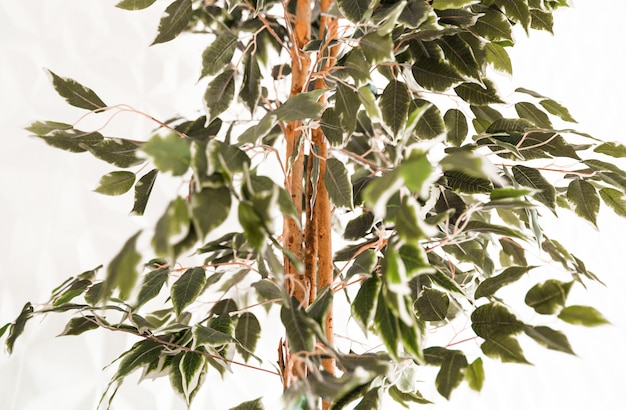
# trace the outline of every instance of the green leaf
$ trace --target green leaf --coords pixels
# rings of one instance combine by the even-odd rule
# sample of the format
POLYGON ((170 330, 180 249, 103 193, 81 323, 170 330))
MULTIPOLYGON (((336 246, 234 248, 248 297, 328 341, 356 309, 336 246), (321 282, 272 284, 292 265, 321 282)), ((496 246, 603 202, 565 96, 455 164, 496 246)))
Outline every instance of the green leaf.
POLYGON ((325 90, 316 90, 314 91, 297 94, 289 98, 277 109, 273 113, 277 116, 278 120, 288 122, 305 119, 315 119, 319 118, 323 110, 323 105, 318 102, 319 97, 327 91, 325 90))
POLYGON ((255 315, 250 312, 243 312, 239 318, 235 330, 235 337, 239 343, 239 344, 235 346, 246 362, 251 356, 251 352, 255 351, 257 343, 260 337, 261 330, 261 326, 255 315))
POLYGON ((222 346, 231 343, 235 343, 236 341, 230 334, 220 330, 229 330, 227 329, 223 329, 219 330, 212 327, 203 326, 197 325, 194 330, 194 340, 195 346, 222 346))
POLYGON ((345 165, 339 160, 334 158, 328 158, 326 161, 326 171, 324 177, 324 182, 327 189, 330 200, 337 208, 353 208, 352 188, 345 165))
POLYGON ((261 398, 257 398, 257 399, 249 401, 244 402, 236 406, 229 409, 230 410, 264 410, 264 407, 261 401, 261 398))
POLYGON ((375 64, 391 60, 392 58, 391 54, 394 47, 392 39, 390 34, 384 35, 380 35, 377 31, 373 31, 360 38, 359 45, 367 61, 371 64, 375 64))
POLYGON ((391 357, 397 359, 398 357, 398 345, 400 338, 398 322, 398 319, 387 305, 384 296, 384 292, 379 292, 373 323, 374 328, 382 340, 387 350, 391 357))
POLYGON ((510 74, 514 73, 511 61, 509 55, 503 46, 497 43, 490 42, 485 45, 486 56, 487 62, 491 64, 494 69, 510 74))
POLYGON ((575 354, 571 347, 567 338, 563 333, 546 326, 527 326, 524 331, 527 335, 533 339, 538 343, 549 349, 563 352, 574 355, 575 354))
POLYGON ((473 177, 462 172, 454 170, 452 171, 445 171, 444 175, 446 179, 447 185, 450 189, 457 190, 464 193, 474 194, 479 193, 489 193, 493 190, 493 186, 488 179, 473 177))
POLYGON ((200 78, 210 75, 211 76, 215 75, 228 66, 237 47, 238 37, 229 31, 225 30, 224 32, 218 35, 215 39, 202 53, 202 70, 200 78))
POLYGON ((550 113, 560 118, 565 121, 575 123, 577 122, 570 114, 568 110, 556 101, 549 99, 545 99, 540 101, 540 105, 544 108, 550 113))
POLYGON ((470 104, 478 106, 484 106, 494 104, 504 103, 497 94, 495 88, 485 81, 486 87, 476 83, 463 83, 454 88, 455 91, 459 97, 470 104))
MULTIPOLYGON (((425 188, 425 183, 430 179, 433 172, 433 166, 426 155, 423 152, 415 152, 410 154, 409 157, 403 160, 398 168, 399 173, 403 180, 405 185, 410 191, 422 196, 425 188)), ((388 188, 395 188, 395 186, 388 186, 388 188)))
POLYGON ((605 204, 612 208, 615 213, 616 214, 623 217, 626 217, 626 201, 624 198, 624 193, 618 190, 610 188, 603 188, 599 190, 600 197, 604 202, 605 204))
POLYGON ((345 84, 339 83, 336 88, 335 96, 335 110, 340 119, 342 130, 348 134, 352 134, 356 128, 357 122, 357 113, 361 104, 361 100, 357 91, 345 84))
POLYGON ((4 334, 12 325, 12 323, 7 323, 1 327, 0 330, 0 339, 4 334))
POLYGON ((292 297, 288 306, 284 304, 281 309, 280 316, 286 331, 291 352, 295 353, 304 352, 313 352, 315 345, 315 333, 311 325, 316 322, 307 320, 306 312, 300 307, 298 301, 292 297))
POLYGON ((139 158, 136 156, 136 152, 142 144, 133 141, 117 138, 108 138, 95 144, 85 144, 81 147, 89 151, 95 157, 113 165, 123 168, 127 168, 144 162, 144 159, 139 158))
POLYGON ((622 158, 626 157, 626 147, 622 144, 615 142, 605 142, 595 147, 594 152, 600 153, 616 158, 622 158))
POLYGON ((432 0, 432 7, 437 10, 458 9, 462 8, 466 6, 474 4, 480 2, 477 0, 432 0))
POLYGON ((119 380, 141 367, 147 366, 158 361, 162 351, 165 347, 165 345, 157 341, 146 339, 136 343, 126 352, 122 355, 121 360, 113 380, 119 380))
POLYGON ((413 133, 420 139, 433 139, 445 132, 446 128, 440 110, 435 106, 425 100, 413 100, 410 107, 419 109, 425 107, 418 120, 413 133))
POLYGON ((183 313, 184 308, 194 302, 204 289, 204 286, 206 282, 206 273, 204 269, 200 267, 197 267, 186 270, 183 274, 172 286, 171 293, 172 303, 178 317, 183 313))
MULTIPOLYGON (((445 56, 445 60, 460 72, 460 73, 477 79, 481 77, 480 73, 481 69, 478 64, 473 50, 467 42, 459 35, 455 35, 451 36, 442 36, 437 42, 443 51, 445 56)), ((470 20, 473 20, 473 15, 470 20)))
POLYGON ((266 235, 266 231, 264 221, 251 203, 243 201, 239 203, 238 210, 238 216, 239 222, 244 230, 245 236, 248 242, 256 249, 261 249, 265 243, 266 235))
POLYGON ((543 30, 553 34, 554 19, 551 12, 537 9, 530 9, 531 19, 531 28, 538 30, 543 30))
POLYGON ((530 26, 530 12, 527 0, 497 0, 496 3, 500 6, 504 6, 506 11, 506 15, 514 21, 519 23, 525 28, 526 32, 530 26))
MULTIPOLYGON (((99 132, 85 132, 71 128, 62 128, 56 129, 46 134, 36 136, 44 140, 47 144, 56 148, 75 153, 78 153, 88 151, 89 147, 97 144, 103 141, 104 137, 99 132)), ((36 123, 31 125, 27 130, 33 130, 39 127, 37 123, 36 123)))
POLYGON ((185 238, 189 232, 189 211, 188 204, 182 197, 177 197, 175 200, 171 201, 163 214, 157 222, 152 242, 153 247, 158 256, 162 256, 175 257, 174 246, 179 240, 185 238))
POLYGON ((107 268, 107 274, 104 287, 101 295, 103 300, 108 299, 113 289, 118 289, 120 299, 127 299, 132 292, 139 274, 137 267, 141 259, 141 254, 136 251, 136 242, 141 232, 141 230, 128 239, 116 256, 112 259, 107 268))
POLYGON ((506 336, 520 332, 524 330, 524 324, 520 321, 505 307, 498 303, 491 303, 477 307, 471 315, 472 324, 472 328, 477 335, 487 340, 501 336, 506 336))
POLYGON ((121 0, 116 6, 116 7, 127 10, 139 10, 147 8, 153 4, 157 0, 121 0))
POLYGON ((190 406, 193 397, 201 385, 203 381, 207 363, 204 356, 196 352, 184 351, 178 366, 181 376, 181 381, 183 393, 187 406, 190 406))
POLYGON ((146 274, 140 289, 135 308, 135 310, 157 296, 160 292, 163 286, 169 277, 169 273, 170 271, 168 267, 165 267, 152 271, 146 274))
POLYGON ((94 191, 102 194, 115 196, 124 194, 131 189, 135 182, 135 173, 126 171, 114 171, 101 177, 98 187, 94 191))
POLYGON ((158 33, 152 44, 152 45, 166 42, 172 40, 180 34, 187 26, 192 16, 192 0, 176 0, 169 5, 165 10, 166 15, 161 18, 158 29, 158 33))
POLYGON ((81 280, 77 279, 72 282, 70 286, 64 290, 61 294, 53 298, 53 302, 52 305, 56 307, 63 305, 69 302, 76 297, 82 294, 89 288, 92 283, 91 280, 83 279, 81 280))
POLYGON ((525 303, 537 312, 541 314, 555 314, 565 303, 573 282, 569 282, 565 283, 554 279, 551 279, 534 286, 528 291, 525 297, 525 303))
POLYGON ((257 58, 254 58, 252 54, 247 54, 244 60, 244 72, 241 90, 239 94, 240 97, 246 104, 251 113, 253 114, 260 98, 262 89, 261 84, 262 75, 260 69, 257 58))
POLYGON ((441 321, 446 318, 450 301, 448 295, 445 293, 432 288, 424 288, 421 292, 415 303, 415 307, 420 319, 426 321, 441 321))
POLYGON ((450 354, 443 362, 435 380, 435 384, 438 392, 448 400, 452 391, 452 390, 459 386, 464 377, 463 372, 468 363, 466 357, 460 353, 456 353, 454 354, 450 354))
POLYGON ((349 20, 354 23, 359 23, 363 18, 367 14, 371 14, 371 10, 372 0, 338 0, 338 4, 339 8, 345 17, 349 20))
POLYGON ((478 34, 491 41, 499 41, 512 42, 513 40, 511 24, 504 13, 500 10, 496 8, 481 8, 481 12, 482 16, 479 17, 474 26, 473 29, 478 34))
POLYGON ((260 140, 268 136, 272 131, 276 125, 277 121, 276 115, 272 113, 268 113, 257 124, 252 126, 245 131, 239 136, 238 140, 241 145, 248 143, 252 144, 256 144, 260 140))
POLYGON ((356 240, 360 239, 364 236, 371 231, 374 221, 374 215, 370 212, 365 212, 349 221, 346 225, 343 235, 344 239, 349 240, 356 240))
POLYGON ((189 168, 191 159, 190 144, 188 140, 184 139, 173 133, 163 137, 159 135, 155 135, 143 145, 142 150, 148 154, 153 160, 155 165, 159 171, 166 172, 171 172, 175 176, 179 176, 185 174, 189 168))
POLYGON ((479 357, 466 367, 465 372, 465 379, 467 380, 469 387, 473 390, 477 391, 481 391, 483 386, 485 377, 482 359, 479 357))
POLYGON ((213 188, 205 187, 200 191, 194 193, 191 197, 191 216, 195 224, 196 229, 202 239, 205 237, 224 222, 229 215, 231 204, 231 194, 229 189, 225 187, 213 188))
POLYGON ((567 191, 567 200, 574 205, 574 210, 576 214, 592 223, 596 227, 597 216, 600 205, 600 200, 595 188, 593 185, 581 179, 574 179, 569 185, 567 191))
POLYGON ((416 82, 423 87, 429 90, 438 91, 445 91, 457 83, 463 81, 463 77, 452 67, 447 63, 445 61, 433 58, 423 58, 416 60, 411 69, 411 71, 416 82))
MULTIPOLYGON (((33 315, 34 310, 31 303, 27 302, 22 309, 20 313, 16 319, 9 327, 9 332, 5 344, 7 350, 10 355, 13 351, 14 344, 18 337, 23 333, 26 323, 33 315)), ((6 330, 6 325, 2 328, 6 330)))
POLYGON ((366 335, 373 320, 382 283, 381 277, 376 275, 370 277, 363 281, 353 302, 351 308, 352 315, 366 335))
POLYGON ((236 71, 234 69, 228 68, 209 82, 204 96, 204 100, 211 119, 215 119, 221 114, 228 109, 234 98, 235 90, 235 75, 236 71))
POLYGON ((562 309, 558 316, 562 320, 571 324, 581 325, 590 327, 602 325, 611 323, 596 309, 590 306, 572 305, 574 306, 569 306, 562 309))
POLYGON ((534 105, 534 104, 527 102, 520 102, 515 104, 516 111, 520 118, 523 118, 528 120, 538 127, 541 128, 551 129, 552 125, 549 119, 548 115, 534 105))
POLYGON ((554 186, 547 181, 541 174, 539 170, 521 165, 512 166, 513 175, 516 182, 524 186, 530 187, 538 191, 533 196, 536 200, 545 205, 550 209, 554 211, 556 204, 556 192, 554 186))
POLYGON ((141 177, 135 185, 135 191, 134 204, 131 213, 137 215, 143 215, 155 181, 158 174, 158 169, 153 169, 141 177))
POLYGON ((518 341, 514 337, 501 335, 487 340, 481 344, 481 349, 486 356, 499 359, 503 362, 509 362, 526 364, 530 364, 525 357, 518 341))
POLYGON ((444 116, 444 121, 447 131, 446 138, 449 143, 457 147, 461 145, 468 135, 468 126, 466 117, 459 109, 449 109, 444 116))
POLYGON ((70 105, 92 111, 97 111, 107 107, 107 105, 97 96, 93 90, 84 86, 72 79, 61 77, 49 70, 47 70, 52 78, 53 85, 58 94, 66 100, 70 105))
POLYGON ((518 280, 531 269, 535 268, 535 266, 514 266, 506 269, 498 275, 487 279, 480 283, 476 290, 474 295, 475 299, 492 296, 496 291, 505 286, 518 280))
POLYGON ((402 82, 393 80, 395 81, 390 81, 383 91, 379 103, 383 119, 383 120, 391 129, 394 134, 397 134, 406 124, 409 108, 410 98, 406 84, 402 82))
POLYGON ((89 316, 84 316, 73 318, 67 323, 62 333, 57 336, 79 335, 87 331, 95 329, 99 327, 97 320, 94 316, 88 315, 89 316))
POLYGON ((340 119, 334 107, 328 107, 323 113, 320 120, 320 126, 326 137, 332 146, 340 146, 343 142, 343 131, 341 125, 340 119))

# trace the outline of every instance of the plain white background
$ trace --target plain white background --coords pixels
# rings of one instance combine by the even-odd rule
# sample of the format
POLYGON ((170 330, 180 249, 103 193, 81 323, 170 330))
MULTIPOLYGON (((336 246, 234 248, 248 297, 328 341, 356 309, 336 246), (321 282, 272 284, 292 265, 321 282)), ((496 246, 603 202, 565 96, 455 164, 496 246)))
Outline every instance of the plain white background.
MULTIPOLYGON (((49 290, 68 277, 108 262, 126 239, 161 213, 159 206, 150 207, 144 219, 126 216, 132 205, 130 196, 108 198, 92 192, 101 175, 112 170, 107 164, 96 164, 86 155, 71 154, 47 147, 43 142, 29 137, 23 128, 35 120, 75 121, 83 112, 66 106, 50 86, 44 67, 90 86, 110 105, 124 102, 163 120, 178 114, 195 115, 204 90, 197 83, 200 55, 206 44, 203 38, 192 39, 182 50, 179 41, 149 48, 166 2, 160 1, 147 11, 127 12, 114 8, 115 0, 49 0, 45 2, 0 1, 0 324, 14 319, 25 301, 46 302, 49 290)), ((560 220, 547 220, 554 237, 560 240, 608 285, 574 290, 571 302, 597 306, 613 325, 590 329, 565 327, 578 358, 534 349, 527 354, 535 366, 503 365, 486 362, 487 381, 480 395, 463 388, 453 394, 449 402, 435 396, 438 405, 424 407, 450 410, 549 409, 624 409, 626 325, 624 302, 625 279, 623 234, 626 223, 604 209, 599 219, 599 233, 585 223, 575 222, 562 210, 560 220)), ((502 76, 498 84, 505 99, 518 86, 534 89, 564 104, 578 121, 577 128, 602 139, 626 143, 625 131, 619 125, 624 116, 623 64, 626 56, 624 28, 618 22, 626 13, 624 0, 576 1, 573 8, 556 12, 555 36, 533 32, 529 39, 517 31, 518 44, 513 51, 514 78, 502 76)), ((93 409, 113 372, 103 369, 131 339, 98 331, 86 338, 54 338, 63 328, 65 318, 51 316, 31 322, 12 356, 0 355, 0 404, 7 410, 64 409, 93 409)), ((226 409, 242 401, 266 395, 266 408, 273 409, 281 387, 277 379, 258 383, 257 373, 239 371, 231 389, 225 390, 218 377, 212 374, 191 409, 226 409)), ((167 382, 145 382, 137 386, 132 376, 118 394, 112 409, 182 409, 186 406, 169 392, 167 382)), ((105 134, 141 139, 146 138, 154 124, 128 113, 115 118, 105 134)), ((157 199, 168 193, 156 191, 157 199)))

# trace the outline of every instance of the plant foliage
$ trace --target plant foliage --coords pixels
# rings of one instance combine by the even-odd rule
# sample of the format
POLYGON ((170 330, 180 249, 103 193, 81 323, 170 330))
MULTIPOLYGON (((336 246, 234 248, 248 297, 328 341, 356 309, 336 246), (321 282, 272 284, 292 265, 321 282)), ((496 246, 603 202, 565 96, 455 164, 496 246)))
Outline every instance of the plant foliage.
MULTIPOLYGON (((54 289, 47 305, 27 303, 17 318, 0 329, 9 353, 31 317, 54 312, 72 314, 61 335, 76 335, 99 328, 133 334, 138 341, 117 360, 117 369, 100 404, 107 406, 118 385, 130 374, 142 370, 143 378, 168 376, 173 388, 189 405, 204 383, 245 363, 285 384, 285 408, 316 408, 321 398, 326 408, 338 409, 354 402, 359 410, 380 408, 383 393, 404 405, 431 402, 419 392, 415 376, 425 365, 438 368, 433 384, 446 399, 462 382, 479 391, 484 381, 483 359, 528 363, 522 347, 530 339, 551 350, 574 353, 558 322, 596 326, 607 322, 593 307, 568 304, 569 290, 598 278, 542 228, 542 214, 571 213, 596 226, 601 206, 626 216, 626 171, 610 162, 626 156, 624 145, 601 141, 568 128, 575 120, 561 103, 523 87, 506 103, 489 77, 492 69, 512 72, 507 49, 513 45, 513 27, 552 32, 553 11, 567 5, 565 0, 338 0, 312 9, 310 1, 175 0, 165 8, 153 44, 202 35, 207 45, 198 71, 207 115, 171 120, 141 141, 107 136, 55 121, 34 122, 27 130, 51 146, 75 153, 87 152, 113 166, 94 189, 109 196, 134 192, 133 214, 143 215, 160 175, 167 174, 183 181, 152 230, 140 231, 125 242, 106 268, 86 271, 54 289), (348 331, 327 327, 333 310, 349 311, 363 335, 352 335, 376 350, 334 343, 334 334, 348 331), (427 335, 434 329, 468 321, 477 344, 435 345, 427 335), (260 337, 282 337, 262 332, 262 328, 283 329, 278 371, 267 369, 276 354, 258 348, 260 337), (323 283, 324 256, 306 257, 311 249, 330 249, 330 281, 323 283), (532 280, 522 305, 503 296, 505 288, 526 286, 532 280), (521 318, 523 312, 538 312, 537 323, 525 323, 521 318), (247 111, 253 122, 234 120, 233 112, 247 111), (541 269, 553 270, 559 279, 534 275, 541 269)), ((101 116, 116 112, 88 87, 51 72, 53 88, 71 105, 101 116)), ((131 11, 159 5, 154 0, 122 0, 117 6, 131 11)), ((261 399, 250 397, 236 409, 262 409, 261 399)))

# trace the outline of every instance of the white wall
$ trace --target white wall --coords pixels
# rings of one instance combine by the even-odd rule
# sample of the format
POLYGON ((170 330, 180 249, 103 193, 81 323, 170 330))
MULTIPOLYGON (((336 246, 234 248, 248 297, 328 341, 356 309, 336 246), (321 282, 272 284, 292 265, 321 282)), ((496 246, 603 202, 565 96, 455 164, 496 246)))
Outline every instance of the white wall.
MULTIPOLYGON (((166 2, 158 2, 153 9, 134 13, 115 9, 111 0, 49 0, 42 2, 0 0, 0 255, 0 324, 14 319, 25 300, 45 302, 49 291, 67 277, 109 261, 126 238, 146 223, 140 218, 128 218, 132 197, 109 198, 91 192, 101 175, 111 170, 106 164, 95 165, 87 155, 75 155, 49 148, 41 141, 29 138, 22 128, 34 120, 63 120, 72 123, 81 113, 66 106, 53 90, 42 68, 47 67, 60 75, 72 77, 96 90, 108 104, 127 103, 164 120, 178 113, 192 113, 200 106, 202 90, 196 87, 200 54, 205 45, 198 38, 182 51, 178 42, 148 48, 166 2)), ((604 211, 599 220, 600 233, 581 223, 574 224, 566 217, 554 223, 555 235, 605 281, 608 287, 590 286, 587 292, 575 291, 575 301, 597 306, 614 325, 593 329, 567 328, 577 358, 532 350, 529 355, 535 367, 487 363, 487 382, 481 395, 462 389, 454 393, 450 402, 440 399, 436 409, 597 409, 623 408, 622 391, 626 384, 625 367, 626 324, 623 291, 626 287, 623 259, 625 222, 604 211)), ((622 0, 577 1, 574 8, 556 13, 555 37, 534 32, 529 40, 518 33, 519 44, 514 51, 514 80, 502 78, 502 90, 529 87, 564 103, 579 122, 578 128, 603 139, 626 142, 620 123, 626 90, 622 79, 626 50, 620 19, 626 14, 626 3, 622 0)), ((12 356, 0 355, 0 407, 10 410, 94 408, 112 373, 102 370, 131 339, 98 331, 86 339, 54 338, 63 328, 63 319, 52 316, 31 323, 12 356)), ((113 409, 184 409, 184 403, 168 394, 167 384, 147 382, 135 387, 133 377, 118 395, 113 409)), ((242 373, 235 389, 225 394, 218 380, 209 381, 192 409, 223 409, 259 394, 278 395, 278 381, 268 388, 257 382, 244 384, 249 373, 242 373)), ((142 139, 154 126, 147 121, 128 114, 116 117, 106 133, 142 139)), ((161 210, 154 206, 145 218, 155 218, 161 210)))

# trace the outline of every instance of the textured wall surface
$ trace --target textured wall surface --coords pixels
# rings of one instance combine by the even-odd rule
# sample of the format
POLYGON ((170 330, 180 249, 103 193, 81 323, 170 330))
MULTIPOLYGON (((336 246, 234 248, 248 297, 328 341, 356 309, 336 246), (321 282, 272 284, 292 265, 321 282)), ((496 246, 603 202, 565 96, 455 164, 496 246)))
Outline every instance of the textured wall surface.
MULTIPOLYGON (((158 217, 163 207, 153 206, 143 218, 128 217, 132 196, 108 198, 92 192, 102 174, 110 171, 110 166, 92 161, 87 155, 74 155, 49 148, 41 141, 29 138, 23 128, 35 120, 59 120, 72 123, 83 113, 64 104, 51 87, 43 67, 63 76, 72 77, 95 90, 109 104, 126 103, 163 120, 180 113, 192 115, 201 105, 202 88, 196 82, 206 39, 198 38, 150 47, 161 14, 168 2, 159 1, 149 11, 127 12, 113 8, 115 0, 47 0, 43 2, 0 0, 0 323, 15 319, 25 301, 44 302, 50 290, 66 278, 107 262, 129 236, 158 217)), ((486 363, 487 381, 480 396, 463 387, 453 394, 450 403, 440 399, 437 410, 566 409, 623 409, 623 390, 626 385, 626 344, 624 240, 626 222, 602 211, 599 221, 600 233, 583 223, 572 224, 563 210, 561 219, 553 221, 557 237, 606 282, 607 288, 593 285, 585 292, 577 287, 571 302, 597 306, 614 325, 593 329, 564 327, 579 357, 529 350, 528 357, 536 367, 486 363)), ((603 139, 626 142, 626 132, 620 125, 624 115, 623 63, 626 59, 622 27, 612 22, 611 16, 626 16, 626 4, 623 0, 577 1, 573 9, 556 13, 556 37, 535 33, 528 40, 518 31, 519 45, 514 52, 514 80, 502 76, 500 87, 505 98, 517 85, 533 89, 562 102, 579 122, 578 128, 603 139)), ((86 338, 54 338, 65 326, 63 317, 52 316, 30 323, 11 357, 0 353, 0 408, 7 410, 93 410, 112 373, 103 369, 132 338, 95 331, 86 338)), ((280 383, 271 379, 265 384, 249 380, 260 375, 244 370, 238 373, 232 390, 225 391, 213 373, 191 409, 226 409, 244 400, 267 395, 266 408, 273 409, 271 398, 279 394, 280 383)), ((135 375, 119 391, 113 409, 185 409, 184 403, 169 392, 166 381, 136 383, 135 375)), ((123 114, 113 119, 105 134, 143 139, 155 125, 132 114, 123 114)), ((100 126, 97 119, 85 119, 86 129, 100 126)))

